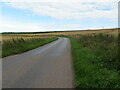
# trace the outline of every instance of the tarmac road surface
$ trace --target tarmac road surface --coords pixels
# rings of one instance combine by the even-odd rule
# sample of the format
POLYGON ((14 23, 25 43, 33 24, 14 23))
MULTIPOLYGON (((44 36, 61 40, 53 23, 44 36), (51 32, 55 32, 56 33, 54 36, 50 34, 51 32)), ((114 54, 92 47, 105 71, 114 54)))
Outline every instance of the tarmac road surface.
POLYGON ((70 41, 68 38, 64 38, 60 37, 59 39, 53 42, 43 46, 30 51, 24 53, 6 57, 2 59, 2 73, 3 77, 2 86, 4 88, 74 88, 74 78, 72 61, 71 56, 71 48, 70 41))

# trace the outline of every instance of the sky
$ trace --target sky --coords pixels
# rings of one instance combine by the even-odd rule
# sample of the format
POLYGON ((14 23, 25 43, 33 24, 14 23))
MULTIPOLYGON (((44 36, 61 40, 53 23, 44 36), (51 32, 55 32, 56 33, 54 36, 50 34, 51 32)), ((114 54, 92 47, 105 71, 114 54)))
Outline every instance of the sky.
POLYGON ((120 0, 19 0, 21 1, 15 0, 0 0, 0 32, 36 32, 53 31, 57 31, 76 30, 86 30, 91 29, 110 28, 114 28, 118 27, 118 1, 120 0))

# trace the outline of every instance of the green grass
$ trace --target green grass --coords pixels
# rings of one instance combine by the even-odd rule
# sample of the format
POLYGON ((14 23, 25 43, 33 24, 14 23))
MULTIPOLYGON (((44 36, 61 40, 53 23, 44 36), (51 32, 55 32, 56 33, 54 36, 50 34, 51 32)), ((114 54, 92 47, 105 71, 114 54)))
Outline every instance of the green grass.
POLYGON ((75 72, 76 82, 75 81, 76 88, 111 88, 120 88, 120 63, 118 55, 118 39, 111 36, 110 36, 99 34, 100 35, 96 35, 92 36, 93 35, 88 35, 80 36, 76 38, 69 38, 71 39, 72 49, 73 60, 75 72))
POLYGON ((19 39, 15 39, 8 41, 3 42, 2 49, 2 57, 4 57, 15 54, 21 53, 26 51, 31 50, 43 45, 51 42, 55 40, 57 40, 57 38, 53 38, 45 39, 41 38, 43 39, 39 38, 33 38, 28 40, 24 40, 23 38, 19 39))

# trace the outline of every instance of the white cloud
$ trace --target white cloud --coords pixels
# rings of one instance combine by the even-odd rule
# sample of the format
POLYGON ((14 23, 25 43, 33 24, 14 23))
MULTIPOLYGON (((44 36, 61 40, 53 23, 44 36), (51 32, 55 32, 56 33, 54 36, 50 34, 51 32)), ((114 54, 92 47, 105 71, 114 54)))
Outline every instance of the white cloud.
POLYGON ((104 2, 106 3, 102 2, 91 2, 93 3, 87 2, 10 2, 6 4, 8 5, 15 8, 23 9, 28 10, 34 13, 34 14, 41 15, 49 16, 59 19, 77 19, 75 20, 80 19, 78 20, 83 19, 89 18, 94 19, 104 18, 112 20, 117 21, 117 17, 118 13, 117 15, 118 10, 117 9, 118 7, 117 2, 104 2))
POLYGON ((83 25, 77 24, 67 24, 69 25, 64 25, 61 27, 59 27, 61 31, 62 30, 77 30, 83 27, 81 26, 83 25))
MULTIPOLYGON (((101 19, 110 20, 116 22, 117 22, 118 18, 118 1, 120 0, 0 0, 0 1, 5 2, 6 2, 6 6, 7 4, 8 6, 24 10, 28 10, 32 12, 32 15, 39 15, 50 16, 59 19, 64 19, 62 20, 69 19, 78 20, 82 22, 83 21, 89 19, 93 20, 97 20, 101 19)), ((10 21, 9 23, 4 21, 4 22, 0 23, 0 27, 1 25, 4 32, 4 30, 11 31, 42 31, 55 30, 76 29, 85 28, 85 26, 83 25, 76 24, 72 24, 64 25, 59 27, 58 25, 43 25, 28 23, 24 24, 20 23, 17 22, 17 26, 15 22, 11 23, 10 21)), ((94 27, 92 28, 96 28, 98 27, 94 27)))
POLYGON ((11 22, 7 21, 3 20, 5 21, 0 22, 0 32, 29 32, 42 31, 49 31, 50 27, 48 27, 44 25, 37 24, 29 23, 17 23, 19 22, 15 23, 17 22, 11 22), (46 27, 46 28, 45 29, 45 27, 46 27), (49 29, 48 30, 48 28, 49 28, 49 29))

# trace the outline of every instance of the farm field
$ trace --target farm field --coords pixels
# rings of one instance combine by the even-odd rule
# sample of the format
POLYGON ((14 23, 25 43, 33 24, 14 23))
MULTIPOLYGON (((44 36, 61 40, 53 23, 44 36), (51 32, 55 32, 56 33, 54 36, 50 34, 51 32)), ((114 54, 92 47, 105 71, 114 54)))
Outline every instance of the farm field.
MULTIPOLYGON (((115 29, 106 29, 92 30, 79 31, 75 31, 61 32, 54 32, 40 33, 27 33, 29 34, 25 33, 14 33, 16 34, 10 33, 6 33, 8 34, 3 33, 2 36, 2 40, 3 48, 4 50, 7 46, 7 44, 9 45, 14 43, 17 42, 17 43, 23 41, 23 42, 26 41, 35 40, 36 38, 36 40, 40 39, 41 41, 44 40, 50 40, 48 39, 53 38, 61 36, 76 36, 77 37, 78 36, 79 38, 79 35, 87 35, 91 34, 89 35, 93 34, 91 35, 103 33, 104 34, 112 35, 116 37, 118 37, 118 29, 114 28, 115 29), (8 44, 9 42, 10 44, 8 44)), ((3 49, 3 53, 4 55, 4 51, 3 49)))
MULTIPOLYGON (((61 56, 58 61, 64 56, 63 53, 70 53, 68 46, 70 47, 69 40, 62 37, 66 37, 70 39, 71 43, 71 50, 73 62, 73 67, 75 74, 75 79, 74 81, 75 85, 74 87, 79 89, 82 88, 120 88, 120 63, 118 55, 118 50, 119 44, 118 46, 119 38, 118 39, 119 34, 118 29, 113 28, 115 29, 110 29, 92 30, 80 31, 58 32, 46 33, 26 34, 22 34, 24 33, 18 34, 3 34, 2 37, 3 45, 2 50, 3 52, 2 57, 4 57, 15 54, 24 52, 30 50, 34 49, 41 46, 51 42, 57 40, 58 37, 61 37, 61 39, 55 42, 58 42, 53 44, 49 50, 46 50, 47 54, 43 55, 43 60, 49 60, 50 58, 46 58, 52 55, 51 54, 52 52, 53 57, 51 57, 51 61, 52 60, 55 60, 56 63, 58 63, 55 59, 54 57, 61 56), (67 47, 68 50, 64 51, 65 50, 64 47, 67 47)), ((51 68, 55 67, 53 63, 51 68)), ((65 61, 66 59, 64 58, 63 60, 65 61)), ((50 46, 46 46, 46 48, 48 47, 50 46)), ((59 71, 58 69, 56 72, 59 71)), ((67 56, 70 57, 70 55, 67 56)), ((69 62, 68 62, 69 64, 71 63, 69 62)), ((73 74, 69 75, 72 76, 72 75, 73 74)), ((42 55, 37 55, 40 56, 42 55)), ((32 57, 35 58, 37 57, 32 57)), ((55 69, 50 69, 53 70, 55 69)), ((30 83, 25 83, 28 84, 30 83)))
POLYGON ((31 37, 13 35, 12 36, 10 35, 4 36, 3 34, 2 43, 2 57, 5 57, 11 55, 20 53, 34 49, 43 45, 51 42, 58 39, 56 38, 58 37, 39 37, 41 36, 37 37, 39 36, 35 37, 33 36, 31 37))
POLYGON ((25 40, 35 38, 45 38, 43 39, 48 38, 54 38, 56 36, 47 35, 43 35, 29 34, 3 34, 2 37, 2 41, 5 41, 15 39, 23 38, 25 40))
POLYGON ((76 88, 80 89, 81 88, 120 88, 120 64, 118 52, 119 46, 118 41, 119 43, 119 38, 117 37, 116 36, 118 32, 119 31, 112 31, 114 32, 103 33, 97 34, 99 33, 92 35, 84 35, 72 36, 70 37, 72 46, 72 51, 74 66, 76 82, 75 83, 76 88))
POLYGON ((18 34, 3 34, 2 36, 2 40, 4 40, 2 41, 11 39, 16 38, 22 38, 26 39, 33 38, 46 38, 53 37, 57 35, 57 36, 60 35, 76 35, 83 34, 81 35, 90 34, 100 34, 98 33, 111 34, 117 36, 118 34, 118 29, 116 28, 112 28, 114 29, 105 29, 91 30, 76 31, 69 31, 65 32, 67 31, 61 32, 63 31, 59 32, 53 32, 43 33, 29 34, 22 34, 24 33, 18 34))

